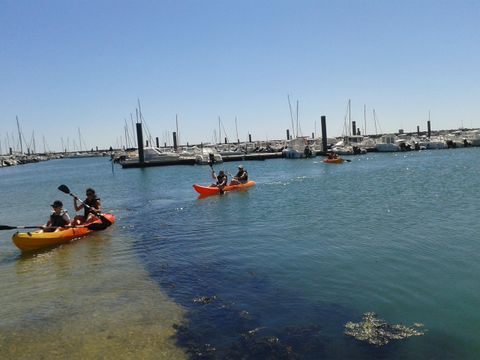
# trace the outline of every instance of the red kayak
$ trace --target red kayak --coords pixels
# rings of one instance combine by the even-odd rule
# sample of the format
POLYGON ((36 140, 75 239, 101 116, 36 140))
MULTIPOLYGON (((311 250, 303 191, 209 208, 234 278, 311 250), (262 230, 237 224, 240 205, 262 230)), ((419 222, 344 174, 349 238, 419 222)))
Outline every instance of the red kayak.
POLYGON ((329 164, 340 164, 344 162, 345 160, 341 158, 336 158, 330 159, 326 158, 328 159, 324 159, 323 162, 329 164))
MULTIPOLYGON (((216 195, 220 194, 220 190, 218 187, 202 186, 194 183, 193 188, 201 195, 216 195)), ((247 189, 255 185, 255 181, 248 181, 248 182, 244 184, 232 185, 225 186, 223 190, 226 192, 229 191, 233 191, 238 190, 247 189)))

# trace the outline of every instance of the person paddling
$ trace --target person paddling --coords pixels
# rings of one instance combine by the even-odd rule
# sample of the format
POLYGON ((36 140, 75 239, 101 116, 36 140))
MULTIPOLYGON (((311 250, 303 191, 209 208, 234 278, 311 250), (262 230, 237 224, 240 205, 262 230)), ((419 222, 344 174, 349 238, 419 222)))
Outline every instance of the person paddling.
POLYGON ((75 219, 76 223, 79 224, 85 223, 87 222, 98 213, 102 212, 101 211, 101 207, 100 198, 97 197, 94 189, 89 187, 86 191, 86 198, 83 202, 91 208, 86 207, 82 203, 78 204, 78 198, 74 196, 74 205, 75 211, 79 211, 84 208, 84 216, 76 216, 75 219))
POLYGON ((219 188, 221 193, 223 193, 223 190, 225 186, 226 186, 228 182, 228 178, 224 171, 222 170, 220 170, 218 176, 216 174, 214 170, 212 170, 212 178, 217 182, 212 184, 211 183, 211 187, 217 187, 219 188))
POLYGON ((48 232, 52 232, 60 228, 65 226, 70 225, 71 221, 70 217, 67 211, 63 210, 63 204, 60 200, 55 200, 51 207, 54 209, 46 225, 45 226, 44 231, 48 232))
POLYGON ((244 184, 248 182, 248 172, 244 169, 243 165, 239 165, 237 174, 234 176, 230 183, 230 185, 233 185, 244 184))

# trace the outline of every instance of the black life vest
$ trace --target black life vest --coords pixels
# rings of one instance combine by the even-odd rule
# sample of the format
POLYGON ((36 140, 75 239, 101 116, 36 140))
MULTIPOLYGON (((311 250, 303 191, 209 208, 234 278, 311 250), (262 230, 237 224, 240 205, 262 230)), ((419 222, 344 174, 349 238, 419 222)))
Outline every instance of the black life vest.
POLYGON ((248 182, 248 172, 245 170, 239 170, 236 175, 235 177, 243 182, 248 182), (239 178, 241 177, 244 176, 244 178, 242 179, 239 178))
POLYGON ((52 227, 62 227, 66 225, 67 225, 67 221, 63 218, 64 213, 62 213, 59 215, 58 215, 54 213, 50 215, 50 222, 52 227))
MULTIPOLYGON (((99 198, 95 198, 90 201, 89 200, 88 198, 84 200, 84 203, 92 208, 98 209, 98 203, 100 199, 99 198)), ((84 218, 86 222, 89 213, 92 213, 92 211, 88 208, 85 206, 84 207, 84 218)))
POLYGON ((227 182, 227 177, 224 173, 224 175, 218 175, 217 178, 217 185, 219 185, 224 182, 227 182))

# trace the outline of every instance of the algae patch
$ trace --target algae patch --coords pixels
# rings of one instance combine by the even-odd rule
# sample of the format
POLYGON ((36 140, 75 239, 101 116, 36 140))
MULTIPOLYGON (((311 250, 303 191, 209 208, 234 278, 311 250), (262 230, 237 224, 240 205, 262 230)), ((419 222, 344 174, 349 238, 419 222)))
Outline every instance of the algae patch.
POLYGON ((363 313, 363 321, 358 323, 349 322, 345 324, 345 335, 351 336, 358 340, 363 341, 375 346, 383 346, 393 340, 401 340, 406 339, 412 336, 419 336, 424 335, 425 332, 421 330, 423 328, 423 324, 416 323, 411 326, 406 326, 398 324, 390 324, 383 320, 378 318, 376 314, 372 312, 363 313))

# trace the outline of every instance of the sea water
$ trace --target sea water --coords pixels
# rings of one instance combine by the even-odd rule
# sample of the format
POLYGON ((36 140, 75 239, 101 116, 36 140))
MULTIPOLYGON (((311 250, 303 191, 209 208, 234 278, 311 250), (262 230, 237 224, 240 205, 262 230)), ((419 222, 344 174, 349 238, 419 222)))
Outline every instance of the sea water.
MULTIPOLYGON (((362 155, 340 165, 324 164, 321 158, 301 160, 277 159, 243 164, 257 185, 249 190, 200 199, 191 187, 193 183, 208 184, 211 180, 209 166, 184 166, 138 169, 112 169, 107 158, 59 160, 0 170, 3 204, 0 208, 0 220, 5 225, 45 223, 52 200, 60 199, 72 213, 71 199, 56 189, 62 182, 82 195, 86 187, 93 186, 101 197, 104 208, 117 214, 117 223, 105 231, 67 245, 33 255, 21 255, 9 240, 11 232, 0 233, 0 271, 1 281, 0 314, 0 349, 11 357, 31 353, 64 355, 67 348, 80 357, 92 354, 111 358, 136 354, 145 357, 237 358, 368 359, 476 358, 480 350, 477 335, 480 329, 479 240, 479 210, 480 148, 362 155), (374 347, 344 335, 344 325, 350 321, 359 322, 364 312, 373 312, 392 324, 424 323, 425 335, 374 347), (54 345, 44 345, 47 337, 54 345)), ((234 173, 237 163, 216 164, 215 167, 234 173)))

